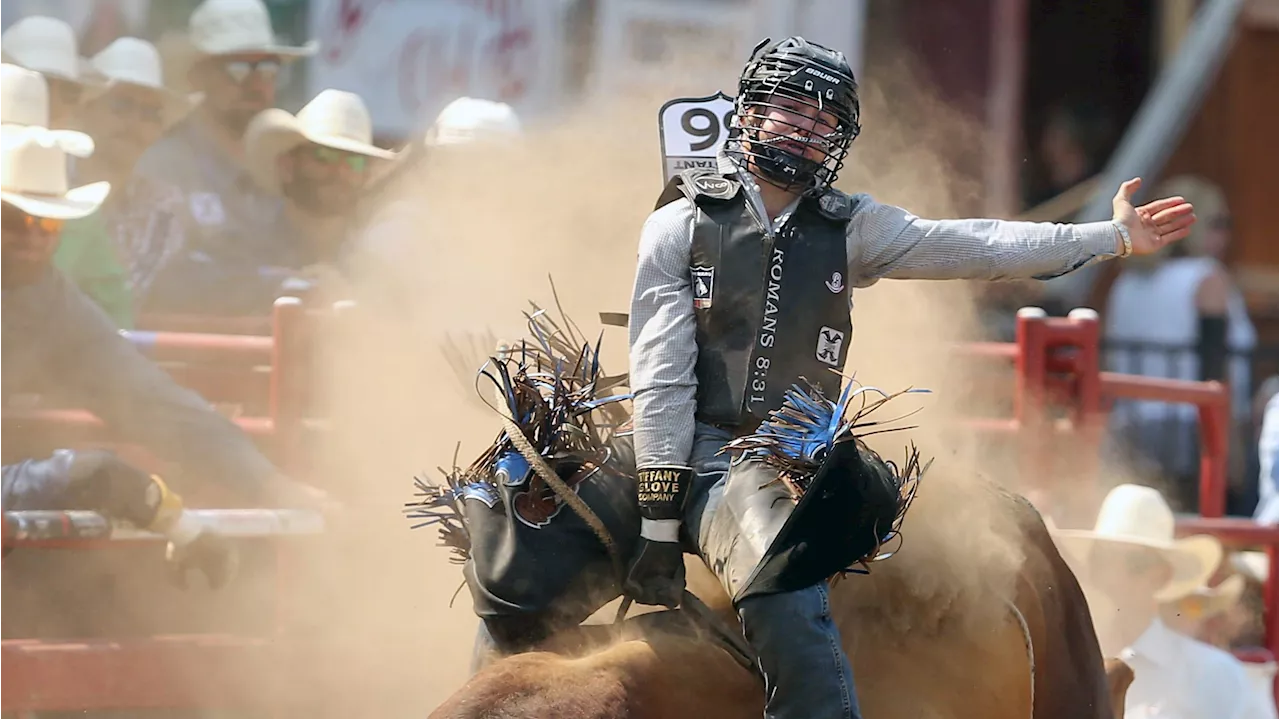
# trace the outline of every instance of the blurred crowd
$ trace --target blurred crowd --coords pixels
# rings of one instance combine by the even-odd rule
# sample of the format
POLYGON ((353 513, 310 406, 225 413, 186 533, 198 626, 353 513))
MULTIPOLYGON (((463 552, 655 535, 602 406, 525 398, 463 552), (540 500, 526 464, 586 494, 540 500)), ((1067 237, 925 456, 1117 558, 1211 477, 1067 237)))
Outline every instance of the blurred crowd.
POLYGON ((122 36, 91 58, 80 57, 73 28, 58 18, 26 16, 3 33, 6 125, 32 124, 19 114, 41 94, 30 85, 44 83, 49 104, 49 129, 82 131, 94 140, 94 150, 74 159, 68 174, 74 184, 109 182, 112 189, 98 211, 67 221, 53 257, 54 264, 122 328, 132 328, 141 315, 247 316, 268 314, 274 297, 308 292, 327 279, 336 280, 360 252, 392 261, 377 229, 366 191, 423 154, 419 146, 465 142, 480 134, 519 133, 520 123, 508 106, 463 98, 445 110, 427 137, 395 152, 373 145, 371 117, 359 95, 333 90, 321 91, 295 115, 276 109, 277 77, 286 65, 304 60, 316 51, 315 41, 300 47, 277 45, 265 6, 260 3, 224 0, 202 3, 192 15, 182 59, 183 83, 165 82, 159 51, 147 40, 122 36), (193 89, 188 95, 169 89, 177 83, 193 89))
MULTIPOLYGON (((395 149, 375 145, 369 111, 358 94, 331 89, 319 93, 295 114, 276 108, 277 78, 284 67, 314 55, 317 44, 279 45, 263 0, 204 0, 189 18, 183 92, 175 91, 156 46, 144 39, 122 36, 91 57, 81 57, 73 28, 57 18, 29 15, 3 33, 3 197, 4 397, 59 383, 78 391, 77 403, 183 460, 189 466, 206 466, 211 479, 280 482, 273 498, 283 503, 323 503, 324 498, 285 482, 242 434, 135 354, 127 357, 115 329, 134 329, 142 316, 266 317, 279 296, 344 298, 355 272, 395 263, 413 236, 410 200, 385 191, 438 147, 481 141, 500 142, 520 137, 521 120, 504 104, 463 97, 446 106, 425 135, 395 149)), ((1274 716, 1265 668, 1248 691, 1236 682, 1244 671, 1222 649, 1261 644, 1258 597, 1268 569, 1259 553, 1228 554, 1213 539, 1174 540, 1172 511, 1191 508, 1198 469, 1196 417, 1193 408, 1134 401, 1113 407, 1113 433, 1165 478, 1175 478, 1165 494, 1126 484, 1107 497, 1094 529, 1064 540, 1064 550, 1098 589, 1098 603, 1130 606, 1127 626, 1099 628, 1118 642, 1112 649, 1140 668, 1133 692, 1148 702, 1220 707, 1241 700, 1256 708, 1233 716, 1274 716), (1217 682, 1181 680, 1188 667, 1223 678, 1217 682)), ((1276 379, 1253 378, 1250 357, 1259 343, 1240 292, 1222 263, 1232 223, 1229 197, 1204 178, 1185 176, 1167 179, 1154 196, 1181 195, 1194 204, 1200 219, 1192 236, 1155 258, 1129 259, 1095 302, 1103 317, 1108 370, 1179 379, 1228 380, 1239 444, 1250 444, 1252 459, 1235 474, 1257 479, 1235 487, 1234 510, 1270 524, 1279 520, 1280 410, 1276 379)), ((1065 104, 1055 112, 1038 147, 1048 178, 1027 190, 1028 205, 1058 197, 1098 173, 1113 127, 1081 106, 1065 104)), ((67 481, 121 469, 63 455, 13 472, 66 474, 67 481)), ((990 302, 992 312, 1009 318, 1017 305, 1053 303, 1038 290, 1021 285, 990 302)), ((5 508, 23 508, 34 481, 10 483, 6 464, 5 508)), ((412 289, 386 286, 384 299, 393 303, 412 289)))
MULTIPOLYGON (((1061 550, 1085 588, 1105 654, 1119 656, 1135 669, 1136 678, 1127 695, 1127 716, 1274 716, 1275 661, 1243 664, 1225 652, 1262 644, 1264 611, 1263 586, 1270 572, 1267 555, 1257 551, 1228 551, 1211 535, 1176 538, 1174 512, 1198 511, 1201 434, 1196 406, 1148 400, 1116 400, 1110 407, 1105 447, 1113 465, 1143 484, 1119 484, 1105 497, 1092 529, 1053 529, 1061 550)), ((1194 205, 1199 219, 1188 238, 1156 254, 1116 263, 1089 276, 1084 300, 1051 284, 1031 283, 995 287, 980 303, 988 334, 1008 342, 1014 338, 1011 319, 1019 306, 1036 305, 1060 317, 1079 304, 1096 309, 1101 317, 1103 370, 1172 380, 1216 380, 1228 385, 1230 407, 1230 457, 1227 513, 1272 526, 1280 521, 1280 385, 1275 375, 1258 377, 1257 368, 1272 368, 1276 347, 1262 347, 1243 294, 1225 263, 1233 232, 1230 202, 1224 190, 1200 175, 1176 175, 1161 181, 1151 196, 1182 196, 1194 205)), ((1067 222, 1087 197, 1119 136, 1109 114, 1082 98, 1060 103, 1051 110, 1041 136, 1028 149, 1039 172, 1029 172, 1024 184, 1027 220, 1067 222)), ((1041 506, 1048 516, 1055 507, 1041 506)))
MULTIPOLYGON (((1079 305, 1097 309, 1102 322, 1103 370, 1173 380, 1219 380, 1228 386, 1231 410, 1228 514, 1277 522, 1275 406, 1279 382, 1273 373, 1276 347, 1261 343, 1243 293, 1225 261, 1232 241, 1232 212, 1226 192, 1204 177, 1183 174, 1163 179, 1150 196, 1182 196, 1194 205, 1199 219, 1189 237, 1159 253, 1080 273, 1085 288, 1051 283, 1019 283, 991 288, 981 305, 988 334, 1005 341, 1013 340, 1012 318, 1018 306, 1042 306, 1059 317, 1079 305)), ((1119 135, 1110 114, 1086 99, 1071 99, 1052 107, 1039 138, 1030 144, 1028 167, 1037 168, 1024 179, 1026 217, 1040 221, 1067 221, 1094 189, 1094 183, 1119 135)), ((1195 406, 1148 400, 1117 400, 1110 409, 1110 453, 1139 476, 1164 490, 1177 511, 1197 511, 1201 433, 1195 406)))

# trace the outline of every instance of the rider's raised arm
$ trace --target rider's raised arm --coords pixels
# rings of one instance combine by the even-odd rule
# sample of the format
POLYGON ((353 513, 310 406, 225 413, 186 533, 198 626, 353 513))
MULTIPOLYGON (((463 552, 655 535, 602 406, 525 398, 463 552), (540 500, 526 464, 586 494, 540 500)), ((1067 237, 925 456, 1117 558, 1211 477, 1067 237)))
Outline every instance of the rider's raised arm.
POLYGON ((689 267, 694 217, 692 205, 683 197, 660 208, 648 218, 641 233, 635 282, 630 311, 630 385, 634 393, 634 442, 638 467, 689 463, 693 443, 696 385, 695 365, 697 360, 696 327, 689 267))
POLYGON ((1122 243, 1114 222, 1078 224, 1035 223, 986 219, 934 220, 920 218, 899 207, 877 203, 866 195, 855 196, 855 211, 847 231, 850 276, 857 286, 867 286, 882 278, 901 279, 1050 279, 1099 260, 1117 256, 1122 243))
POLYGON ((176 384, 163 370, 136 350, 118 331, 102 311, 55 272, 51 284, 43 288, 50 294, 44 328, 46 341, 56 344, 49 355, 54 365, 48 373, 61 396, 99 416, 121 438, 144 446, 158 456, 177 463, 185 475, 229 486, 248 499, 254 499, 279 472, 238 427, 212 409, 200 396, 176 384))

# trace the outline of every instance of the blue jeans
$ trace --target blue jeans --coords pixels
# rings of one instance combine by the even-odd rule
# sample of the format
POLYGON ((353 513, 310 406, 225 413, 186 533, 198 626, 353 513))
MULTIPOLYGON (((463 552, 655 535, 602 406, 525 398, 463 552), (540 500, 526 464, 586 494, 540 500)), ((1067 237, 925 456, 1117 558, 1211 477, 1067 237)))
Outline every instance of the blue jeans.
MULTIPOLYGON (((851 667, 842 647, 839 632, 830 614, 827 585, 821 583, 802 590, 745 599, 737 607, 747 640, 759 657, 759 664, 766 681, 766 719, 860 719, 851 667)), ((697 537, 700 550, 704 545, 703 519, 712 517, 721 500, 729 467, 729 455, 715 455, 730 438, 726 432, 707 425, 698 424, 692 459, 695 475, 693 493, 684 520, 689 537, 697 537)))

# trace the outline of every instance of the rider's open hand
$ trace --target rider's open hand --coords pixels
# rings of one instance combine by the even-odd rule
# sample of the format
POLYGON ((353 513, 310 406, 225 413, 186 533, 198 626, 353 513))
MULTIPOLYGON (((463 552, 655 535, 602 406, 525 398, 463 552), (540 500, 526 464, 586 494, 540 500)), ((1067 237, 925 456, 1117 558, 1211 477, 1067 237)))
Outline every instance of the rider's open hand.
POLYGON ((678 542, 659 542, 641 538, 632 559, 624 587, 625 594, 640 604, 665 606, 671 609, 679 606, 685 585, 685 570, 682 547, 678 542))
POLYGON ((191 574, 196 573, 204 577, 207 584, 211 589, 219 589, 227 585, 239 571, 239 555, 237 549, 228 539, 208 530, 204 530, 191 541, 181 544, 171 541, 166 548, 166 559, 169 564, 169 578, 175 585, 184 590, 192 587, 191 574))
POLYGON ((1156 200, 1137 208, 1131 202, 1131 197, 1143 185, 1140 177, 1122 183, 1113 200, 1113 221, 1122 225, 1129 231, 1133 255, 1144 255, 1156 252, 1172 243, 1187 237, 1196 219, 1193 206, 1183 198, 1178 196, 1156 200))

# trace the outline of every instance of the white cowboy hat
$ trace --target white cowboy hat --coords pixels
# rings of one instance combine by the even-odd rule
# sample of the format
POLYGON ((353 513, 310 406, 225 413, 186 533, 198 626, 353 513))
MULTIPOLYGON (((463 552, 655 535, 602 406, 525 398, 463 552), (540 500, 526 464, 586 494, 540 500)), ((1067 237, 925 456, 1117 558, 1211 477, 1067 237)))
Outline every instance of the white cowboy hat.
POLYGON ((515 138, 522 134, 523 128, 518 116, 509 104, 468 97, 461 97, 448 104, 439 114, 427 134, 425 141, 428 146, 439 146, 458 145, 482 140, 515 138))
POLYGON ((267 8, 261 0, 204 0, 192 13, 188 26, 190 43, 199 54, 210 56, 249 53, 258 53, 278 56, 285 60, 313 55, 319 46, 313 39, 301 47, 284 46, 276 43, 267 8))
POLYGON ((1189 594, 1206 584, 1222 560, 1223 548, 1219 540, 1207 535, 1197 535, 1178 540, 1174 538, 1175 522, 1174 514, 1161 494, 1153 488, 1123 483, 1111 490, 1104 499, 1093 530, 1057 530, 1053 536, 1064 545, 1081 544, 1070 553, 1078 557, 1087 557, 1088 544, 1095 543, 1144 547, 1160 551, 1172 567, 1173 574, 1168 583, 1154 595, 1158 601, 1171 601, 1189 594))
POLYGON ((5 61, 62 80, 86 85, 84 74, 85 60, 79 56, 75 31, 65 21, 45 16, 30 16, 16 22, 0 36, 5 61))
POLYGON ((1268 557, 1264 551, 1252 550, 1232 553, 1229 561, 1233 569, 1240 574, 1258 583, 1262 584, 1266 582, 1270 574, 1268 557))
POLYGON ((0 162, 0 199, 33 216, 54 219, 77 219, 91 214, 101 206, 110 189, 110 182, 102 181, 72 189, 68 188, 66 155, 54 133, 43 128, 30 127, 16 133, 5 132, 2 138, 3 147, 0 162))
POLYGON ((107 93, 112 87, 123 85, 143 88, 154 93, 162 99, 165 126, 171 125, 191 111, 204 98, 200 92, 186 95, 175 92, 164 85, 160 54, 151 42, 132 37, 122 37, 117 39, 89 60, 90 69, 103 80, 107 93))
MULTIPOLYGON (((49 125, 49 102, 47 81, 40 73, 10 64, 0 64, 0 125, 7 136, 20 128, 30 126, 43 129, 49 125)), ((94 143, 91 137, 81 132, 65 130, 44 130, 56 138, 64 151, 78 157, 88 157, 93 153, 94 143)))
POLYGON ((305 105, 296 116, 277 108, 263 110, 251 121, 245 133, 246 157, 249 171, 264 188, 276 193, 280 191, 275 162, 279 156, 306 142, 379 159, 393 159, 396 154, 372 144, 372 124, 368 109, 357 94, 327 88, 305 105))

